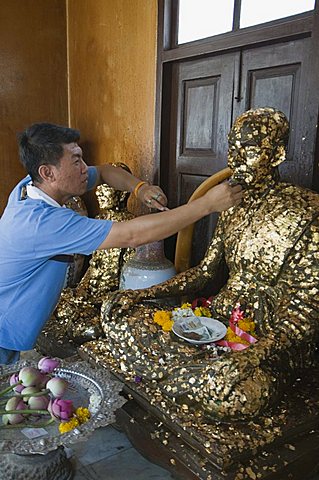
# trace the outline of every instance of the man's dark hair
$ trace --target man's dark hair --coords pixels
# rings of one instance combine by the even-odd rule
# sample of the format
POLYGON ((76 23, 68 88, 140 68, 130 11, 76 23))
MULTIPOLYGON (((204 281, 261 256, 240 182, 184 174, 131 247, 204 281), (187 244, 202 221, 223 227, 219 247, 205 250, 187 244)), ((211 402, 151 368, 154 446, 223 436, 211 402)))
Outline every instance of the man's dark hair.
POLYGON ((77 142, 80 137, 80 131, 66 127, 48 123, 37 123, 32 125, 19 135, 19 148, 20 160, 31 177, 33 181, 40 183, 42 181, 38 173, 39 167, 44 164, 51 165, 58 165, 60 160, 63 155, 63 144, 67 144, 77 142))

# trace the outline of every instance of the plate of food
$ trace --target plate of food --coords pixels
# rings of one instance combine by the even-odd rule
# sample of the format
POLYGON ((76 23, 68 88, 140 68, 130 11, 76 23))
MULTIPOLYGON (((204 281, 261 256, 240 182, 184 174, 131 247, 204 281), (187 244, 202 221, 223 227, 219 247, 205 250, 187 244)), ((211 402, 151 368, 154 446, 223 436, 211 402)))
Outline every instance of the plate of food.
POLYGON ((172 331, 179 337, 192 344, 203 344, 216 342, 221 339, 226 335, 227 329, 223 323, 213 318, 203 317, 192 316, 188 317, 180 318, 173 323, 172 331))

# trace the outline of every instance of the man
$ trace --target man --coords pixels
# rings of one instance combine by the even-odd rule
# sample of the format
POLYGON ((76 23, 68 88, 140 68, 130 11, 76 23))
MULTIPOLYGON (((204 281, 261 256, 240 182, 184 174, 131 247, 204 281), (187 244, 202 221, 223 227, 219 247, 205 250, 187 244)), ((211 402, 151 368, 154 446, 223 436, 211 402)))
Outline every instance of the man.
POLYGON ((239 203, 242 195, 240 187, 232 187, 226 183, 216 186, 201 199, 170 211, 166 208, 167 200, 161 189, 141 181, 124 170, 107 165, 96 167, 89 167, 85 164, 78 141, 80 136, 77 130, 46 123, 33 125, 21 134, 19 143, 21 160, 29 175, 19 182, 10 195, 7 206, 0 221, 0 364, 12 363, 18 360, 20 351, 32 349, 41 330, 55 308, 63 288, 69 261, 75 253, 88 255, 97 249, 136 246, 168 237, 187 225, 215 211, 221 211, 239 203), (83 217, 62 205, 74 195, 81 195, 102 183, 106 183, 117 189, 133 192, 144 204, 162 211, 155 215, 147 215, 121 223, 83 217))

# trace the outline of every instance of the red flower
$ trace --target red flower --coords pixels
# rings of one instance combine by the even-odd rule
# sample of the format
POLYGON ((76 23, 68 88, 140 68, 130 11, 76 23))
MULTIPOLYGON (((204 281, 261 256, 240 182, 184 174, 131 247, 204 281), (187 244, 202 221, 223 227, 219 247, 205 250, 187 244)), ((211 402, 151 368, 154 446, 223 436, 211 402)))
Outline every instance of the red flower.
POLYGON ((244 312, 241 308, 240 304, 238 303, 232 311, 231 314, 230 319, 230 323, 236 324, 240 321, 238 320, 243 320, 244 316, 244 312))

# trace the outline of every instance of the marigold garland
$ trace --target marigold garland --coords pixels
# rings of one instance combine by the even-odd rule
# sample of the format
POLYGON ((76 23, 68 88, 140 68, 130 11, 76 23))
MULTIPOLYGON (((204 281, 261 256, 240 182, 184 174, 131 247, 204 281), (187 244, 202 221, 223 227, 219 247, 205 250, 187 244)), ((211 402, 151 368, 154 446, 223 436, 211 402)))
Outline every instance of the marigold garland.
POLYGON ((72 430, 80 425, 80 424, 79 420, 75 417, 74 417, 70 420, 66 422, 61 422, 59 425, 59 430, 61 434, 66 433, 72 430))
POLYGON ((82 407, 78 407, 75 412, 75 415, 78 420, 79 420, 80 424, 85 423, 91 416, 90 412, 89 412, 88 408, 82 407))
POLYGON ((211 318, 212 316, 210 310, 206 307, 196 307, 194 311, 194 313, 196 316, 205 317, 211 318))
MULTIPOLYGON (((189 303, 183 303, 180 308, 183 309, 191 308, 191 304, 189 303)), ((178 310, 178 308, 175 308, 175 310, 178 310)))
POLYGON ((183 303, 180 308, 176 308, 173 310, 177 311, 181 309, 192 309, 194 314, 197 316, 207 317, 211 318, 211 315, 210 309, 204 306, 200 306, 192 307, 192 304, 190 303, 183 303))
MULTIPOLYGON (((248 318, 245 319, 245 318, 238 321, 238 327, 242 330, 248 333, 253 336, 255 336, 255 322, 248 318)), ((245 345, 249 345, 250 343, 242 338, 236 335, 234 331, 229 327, 228 326, 227 331, 224 340, 226 341, 243 344, 245 345)))
POLYGON ((154 322, 161 326, 164 332, 165 331, 170 331, 172 328, 174 321, 173 323, 172 317, 172 313, 168 311, 160 310, 161 311, 156 311, 154 315, 154 322))

